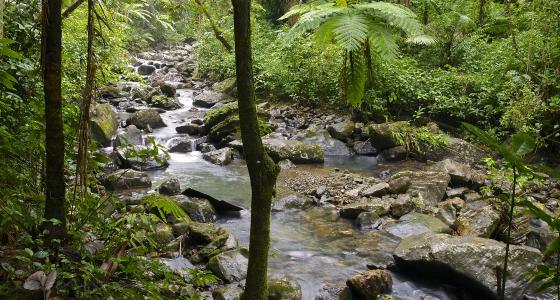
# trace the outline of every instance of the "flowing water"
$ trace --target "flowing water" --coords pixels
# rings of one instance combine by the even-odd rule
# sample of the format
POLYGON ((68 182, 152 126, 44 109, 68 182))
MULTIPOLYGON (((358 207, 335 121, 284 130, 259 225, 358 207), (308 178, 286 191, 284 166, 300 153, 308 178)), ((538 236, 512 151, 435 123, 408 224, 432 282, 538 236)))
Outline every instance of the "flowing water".
MULTIPOLYGON (((366 269, 368 263, 386 260, 398 242, 395 238, 381 231, 360 232, 347 220, 339 219, 335 210, 327 208, 316 208, 303 211, 292 211, 272 213, 271 232, 272 245, 269 270, 273 275, 284 275, 297 280, 302 287, 304 300, 312 300, 324 284, 343 284, 347 278, 366 269)), ((247 246, 249 240, 250 210, 250 184, 246 168, 242 161, 238 160, 227 166, 216 166, 204 160, 201 153, 196 151, 188 153, 171 153, 168 169, 150 172, 155 187, 170 177, 178 177, 183 188, 190 187, 244 207, 239 217, 221 218, 218 222, 236 235, 241 245, 247 246)), ((168 127, 155 130, 153 135, 160 144, 165 145, 170 139, 181 135, 176 133, 175 128, 194 118, 201 117, 201 111, 192 107, 193 89, 178 90, 179 100, 184 106, 180 109, 163 113, 162 117, 168 127)), ((443 299, 456 299, 445 288, 407 280, 398 274, 393 274, 393 295, 395 299, 422 299, 428 295, 443 299)), ((333 167, 371 175, 382 173, 391 166, 380 166, 375 158, 367 157, 355 157, 353 158, 327 158, 325 165, 307 166, 297 166, 308 171, 323 172, 333 167)))

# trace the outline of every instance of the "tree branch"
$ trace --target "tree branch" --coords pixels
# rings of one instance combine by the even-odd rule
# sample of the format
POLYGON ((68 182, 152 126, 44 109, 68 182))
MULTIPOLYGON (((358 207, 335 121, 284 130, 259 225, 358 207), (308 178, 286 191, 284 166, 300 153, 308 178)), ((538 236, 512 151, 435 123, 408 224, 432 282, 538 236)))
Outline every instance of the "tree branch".
POLYGON ((84 0, 77 0, 69 6, 62 14, 62 18, 64 19, 66 18, 75 10, 83 3, 86 1, 84 0))

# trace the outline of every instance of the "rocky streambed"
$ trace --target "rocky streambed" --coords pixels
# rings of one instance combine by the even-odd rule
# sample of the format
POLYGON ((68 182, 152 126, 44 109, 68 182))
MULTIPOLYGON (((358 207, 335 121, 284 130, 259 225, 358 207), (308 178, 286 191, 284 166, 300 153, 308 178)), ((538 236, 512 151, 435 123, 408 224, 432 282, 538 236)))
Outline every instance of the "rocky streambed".
MULTIPOLYGON (((503 241, 504 218, 483 187, 488 186, 484 169, 476 165, 487 153, 466 141, 448 136, 435 123, 421 122, 413 126, 408 122, 369 124, 351 121, 352 117, 288 104, 262 102, 258 106, 263 140, 270 154, 282 167, 273 208, 271 231, 272 247, 269 267, 271 275, 271 299, 376 299, 380 295, 389 295, 394 299, 493 299, 496 291, 496 268, 502 264, 505 245, 503 241), (434 147, 424 144, 408 147, 401 132, 426 132, 445 140, 445 146, 434 147)), ((250 187, 239 136, 234 80, 213 83, 193 80, 192 75, 196 65, 191 44, 165 50, 138 54, 133 65, 134 70, 144 77, 144 82, 121 82, 105 87, 93 110, 92 134, 111 160, 102 179, 107 189, 115 191, 131 210, 143 208, 141 200, 147 194, 158 197, 170 197, 189 215, 191 222, 171 222, 172 226, 163 224, 159 228, 158 240, 167 245, 168 253, 161 254, 175 271, 195 266, 205 266, 223 280, 223 284, 204 292, 208 299, 238 299, 245 276, 250 217, 250 187), (148 153, 156 158, 143 159, 142 153, 148 153)), ((508 299, 520 299, 527 295, 535 298, 527 282, 527 272, 533 270, 542 260, 541 250, 556 236, 536 219, 521 218, 515 229, 507 287, 508 299)), ((529 193, 532 199, 555 211, 560 197, 560 183, 549 180, 545 188, 537 186, 529 193)), ((552 298, 542 293, 539 299, 552 298)), ((188 288, 179 291, 188 295, 188 288)))

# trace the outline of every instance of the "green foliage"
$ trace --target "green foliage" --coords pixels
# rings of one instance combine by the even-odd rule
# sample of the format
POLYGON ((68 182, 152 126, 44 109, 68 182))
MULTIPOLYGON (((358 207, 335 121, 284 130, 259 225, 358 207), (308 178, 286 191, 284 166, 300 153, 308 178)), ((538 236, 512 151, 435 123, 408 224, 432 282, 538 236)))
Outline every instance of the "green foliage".
POLYGON ((160 219, 167 224, 167 220, 166 216, 171 215, 180 220, 186 221, 190 221, 190 219, 183 210, 178 206, 174 200, 170 198, 163 195, 156 194, 152 194, 146 196, 141 199, 141 202, 147 205, 148 209, 156 209, 159 214, 160 219))
POLYGON ((423 34, 421 26, 413 12, 406 7, 386 2, 376 2, 347 4, 345 0, 320 4, 312 3, 308 5, 301 5, 295 6, 280 19, 286 19, 295 15, 300 15, 297 23, 291 28, 286 37, 290 40, 295 36, 299 36, 313 30, 313 39, 320 44, 333 43, 344 52, 344 61, 342 75, 342 86, 344 98, 354 107, 360 106, 366 85, 366 73, 371 71, 371 66, 367 64, 365 60, 371 60, 371 54, 366 50, 370 48, 376 52, 378 58, 383 59, 396 57, 398 47, 395 34, 402 31, 409 37, 408 41, 423 44, 429 44, 434 41, 427 36, 417 37, 423 34))
POLYGON ((393 137, 398 144, 404 146, 408 154, 409 153, 417 153, 422 154, 431 149, 435 149, 444 147, 448 144, 447 136, 443 134, 432 133, 425 127, 415 127, 406 122, 398 126, 398 130, 392 132, 393 137))

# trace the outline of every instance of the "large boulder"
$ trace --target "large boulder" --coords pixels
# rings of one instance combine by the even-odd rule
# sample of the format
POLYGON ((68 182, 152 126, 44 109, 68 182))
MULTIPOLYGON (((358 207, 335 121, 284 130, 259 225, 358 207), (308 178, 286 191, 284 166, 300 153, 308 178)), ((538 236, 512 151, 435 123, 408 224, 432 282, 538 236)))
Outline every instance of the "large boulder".
POLYGON ((413 198, 426 205, 434 206, 444 198, 451 177, 447 173, 440 171, 404 171, 394 174, 390 179, 389 184, 395 192, 398 192, 402 193, 407 186, 406 192, 413 198), (398 179, 402 182, 397 182, 398 179))
POLYGON ((126 121, 126 125, 134 125, 140 129, 146 129, 149 127, 153 129, 164 127, 167 125, 163 121, 158 111, 154 109, 145 109, 136 112, 129 116, 129 117, 126 121))
POLYGON ((105 187, 111 190, 120 190, 138 188, 150 188, 152 183, 147 173, 129 169, 122 169, 114 172, 108 175, 104 183, 105 187))
POLYGON ((176 87, 173 85, 169 83, 164 82, 160 84, 160 91, 161 91, 163 95, 174 98, 176 94, 176 87))
POLYGON ((322 147, 318 144, 309 144, 293 140, 287 140, 279 138, 266 138, 262 140, 264 145, 272 159, 278 162, 285 159, 288 159, 294 163, 298 164, 313 163, 320 163, 324 162, 324 152, 322 147))
POLYGON ((390 293, 392 289, 392 277, 387 271, 378 269, 376 270, 369 270, 351 277, 346 283, 354 297, 359 297, 356 299, 371 300, 377 300, 379 295, 390 293))
POLYGON ((411 236, 417 235, 428 232, 437 233, 451 233, 452 231, 450 227, 439 219, 435 217, 428 215, 417 213, 410 213, 401 217, 396 223, 388 225, 384 229, 388 232, 396 236, 401 238, 405 238, 411 236))
POLYGON ((151 98, 150 104, 152 107, 161 108, 167 110, 173 110, 178 109, 182 107, 182 105, 174 96, 172 97, 165 95, 156 95, 151 98))
POLYGON ((240 248, 233 250, 224 252, 212 257, 209 261, 208 265, 208 269, 212 271, 215 275, 227 282, 237 282, 242 280, 246 278, 247 273, 248 259, 248 250, 240 248))
POLYGON ((485 179, 485 175, 481 172, 470 167, 469 165, 457 162, 450 159, 445 159, 445 160, 438 162, 434 168, 439 168, 450 175, 451 184, 455 186, 468 186, 476 189, 480 187, 484 184, 485 179))
POLYGON ((268 280, 268 300, 302 300, 302 292, 301 287, 298 282, 287 278, 273 278, 268 280))
POLYGON ((310 198, 302 196, 295 195, 292 195, 277 199, 273 202, 272 209, 274 211, 282 211, 288 209, 306 209, 313 206, 313 202, 310 198))
POLYGON ((398 146, 399 144, 396 138, 396 134, 400 132, 402 127, 408 125, 408 123, 404 121, 400 121, 402 122, 397 122, 377 124, 372 124, 367 127, 367 130, 369 134, 370 140, 372 144, 377 150, 381 151, 398 146))
POLYGON ((196 150, 196 144, 193 139, 187 137, 179 136, 180 137, 175 137, 169 140, 166 144, 166 148, 167 148, 169 152, 173 152, 184 153, 191 152, 196 150))
POLYGON ((178 195, 173 198, 176 200, 178 206, 182 208, 187 214, 191 219, 197 222, 206 223, 214 222, 217 217, 216 212, 211 204, 208 200, 200 198, 192 198, 182 195, 178 195))
POLYGON ((163 182, 158 189, 158 192, 161 194, 171 196, 180 194, 181 192, 179 179, 174 177, 163 182))
POLYGON ((138 66, 137 72, 141 75, 145 76, 150 75, 156 71, 156 70, 155 66, 151 65, 143 65, 145 64, 138 66))
POLYGON ((142 131, 139 129, 134 125, 130 125, 125 128, 123 132, 118 134, 116 140, 118 145, 142 145, 143 143, 142 131))
MULTIPOLYGON (((449 283, 463 287, 471 291, 478 291, 480 299, 496 298, 497 283, 496 274, 496 269, 502 267, 505 253, 505 244, 494 240, 476 237, 457 237, 444 234, 425 233, 403 239, 394 251, 395 258, 398 266, 404 269, 414 270, 416 276, 437 276, 441 280, 445 280, 449 283)), ((530 247, 512 245, 510 248, 507 280, 505 289, 506 299, 522 299, 524 294, 528 291, 529 284, 527 274, 541 262, 542 256, 538 250, 530 247)))
POLYGON ((355 123, 349 120, 346 120, 329 126, 328 125, 327 129, 331 136, 336 139, 343 141, 346 141, 351 138, 355 128, 355 123))
POLYGON ((360 200, 353 203, 342 206, 339 212, 340 216, 344 218, 354 219, 361 213, 366 212, 370 212, 380 216, 387 214, 390 210, 390 204, 387 202, 379 198, 375 198, 371 199, 367 198, 364 198, 360 200))
POLYGON ((212 293, 213 300, 241 300, 242 295, 243 293, 243 289, 236 284, 227 284, 225 285, 220 287, 214 290, 212 293))
POLYGON ((226 94, 232 96, 236 93, 237 82, 235 77, 231 77, 224 80, 220 82, 215 83, 212 87, 215 91, 226 94))
POLYGON ((378 154, 378 150, 372 145, 370 140, 369 139, 365 141, 356 141, 353 146, 353 150, 359 155, 374 155, 378 154))
POLYGON ((193 105, 205 108, 210 108, 220 102, 228 102, 232 100, 234 100, 233 99, 225 94, 209 90, 205 90, 199 94, 194 96, 193 101, 193 105))
POLYGON ((321 146, 325 156, 350 156, 353 154, 349 147, 343 142, 332 137, 326 130, 322 129, 321 130, 309 129, 302 134, 295 137, 295 139, 304 143, 309 144, 317 144, 321 146))
POLYGON ((499 213, 489 204, 482 200, 476 201, 482 205, 476 205, 476 203, 470 203, 462 210, 460 215, 456 222, 457 230, 458 234, 464 236, 475 236, 489 238, 496 230, 500 223, 501 217, 499 213))
POLYGON ((227 165, 232 162, 233 154, 232 150, 228 147, 226 147, 221 149, 203 153, 203 157, 205 160, 217 165, 227 165))
POLYGON ((91 110, 90 123, 92 138, 98 143, 102 146, 110 146, 113 135, 116 133, 118 126, 118 122, 117 115, 110 104, 95 104, 91 110))
POLYGON ((238 115, 238 106, 237 102, 231 102, 212 109, 208 111, 204 118, 204 123, 206 127, 210 128, 225 120, 227 118, 232 115, 238 115))

